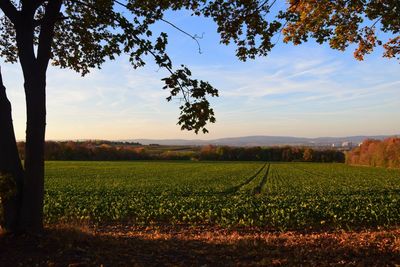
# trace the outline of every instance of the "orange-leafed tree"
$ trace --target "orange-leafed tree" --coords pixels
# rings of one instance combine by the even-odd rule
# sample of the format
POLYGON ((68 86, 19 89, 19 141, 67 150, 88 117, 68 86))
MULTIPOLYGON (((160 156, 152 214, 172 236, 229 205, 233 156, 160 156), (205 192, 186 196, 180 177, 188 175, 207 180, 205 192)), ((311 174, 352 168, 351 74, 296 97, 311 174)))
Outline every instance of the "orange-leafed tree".
POLYGON ((347 153, 346 158, 346 162, 349 164, 354 164, 374 166, 383 167, 400 168, 400 138, 396 137, 392 137, 386 139, 382 141, 376 140, 367 140, 362 143, 360 147, 355 148, 351 151, 347 153))

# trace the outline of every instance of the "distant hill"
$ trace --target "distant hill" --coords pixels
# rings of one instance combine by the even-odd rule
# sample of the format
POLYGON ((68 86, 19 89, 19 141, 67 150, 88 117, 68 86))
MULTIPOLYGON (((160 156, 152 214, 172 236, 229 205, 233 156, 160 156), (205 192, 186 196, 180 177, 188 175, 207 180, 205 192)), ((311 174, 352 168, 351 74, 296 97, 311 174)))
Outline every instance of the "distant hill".
POLYGON ((350 142, 356 145, 367 139, 376 139, 381 140, 394 135, 380 135, 378 136, 359 136, 337 137, 329 137, 307 138, 298 137, 276 136, 250 136, 240 137, 224 138, 209 140, 204 140, 196 139, 192 140, 178 139, 138 139, 124 140, 122 141, 137 142, 146 145, 152 144, 167 145, 173 145, 188 146, 192 145, 197 146, 206 145, 210 144, 215 145, 242 146, 258 146, 289 145, 312 146, 331 146, 332 144, 339 145, 345 142, 350 142))

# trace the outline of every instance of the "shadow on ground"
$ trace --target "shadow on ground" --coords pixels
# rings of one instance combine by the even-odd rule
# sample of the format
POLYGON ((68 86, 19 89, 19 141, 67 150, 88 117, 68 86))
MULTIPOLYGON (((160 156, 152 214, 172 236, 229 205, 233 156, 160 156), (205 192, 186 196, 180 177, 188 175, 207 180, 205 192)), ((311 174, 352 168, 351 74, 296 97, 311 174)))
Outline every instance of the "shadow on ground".
POLYGON ((282 233, 244 232, 207 229, 177 229, 171 230, 159 229, 116 227, 98 230, 72 229, 56 227, 46 228, 44 235, 35 237, 0 235, 0 266, 127 266, 245 266, 300 265, 322 266, 331 265, 392 266, 400 263, 400 230, 375 232, 325 233, 298 233, 294 232, 282 233))

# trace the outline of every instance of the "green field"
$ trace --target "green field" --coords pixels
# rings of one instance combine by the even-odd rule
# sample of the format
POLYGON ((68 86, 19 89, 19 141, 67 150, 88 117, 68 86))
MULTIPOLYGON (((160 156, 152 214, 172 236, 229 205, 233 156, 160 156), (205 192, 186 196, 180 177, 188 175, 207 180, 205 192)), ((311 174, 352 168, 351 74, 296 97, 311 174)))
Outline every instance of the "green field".
POLYGON ((154 162, 46 162, 46 171, 45 218, 48 223, 67 222, 116 223, 147 224, 151 223, 160 224, 218 225, 223 227, 254 226, 270 229, 300 229, 335 228, 354 229, 380 226, 385 227, 398 226, 400 222, 400 170, 348 166, 343 164, 301 163, 221 162, 154 162))

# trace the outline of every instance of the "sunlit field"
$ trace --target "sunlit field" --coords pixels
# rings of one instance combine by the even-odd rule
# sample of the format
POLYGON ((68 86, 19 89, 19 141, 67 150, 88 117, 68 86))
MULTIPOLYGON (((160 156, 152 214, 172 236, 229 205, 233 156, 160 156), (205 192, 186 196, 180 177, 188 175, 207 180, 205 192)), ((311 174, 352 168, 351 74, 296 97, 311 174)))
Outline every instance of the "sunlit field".
POLYGON ((233 228, 238 227, 255 227, 274 230, 307 229, 358 229, 374 227, 390 227, 398 225, 400 221, 400 170, 350 166, 342 164, 302 163, 225 162, 142 162, 46 162, 45 219, 47 223, 80 222, 101 225, 116 223, 128 223, 132 225, 183 225, 196 226, 203 225, 233 228))

